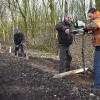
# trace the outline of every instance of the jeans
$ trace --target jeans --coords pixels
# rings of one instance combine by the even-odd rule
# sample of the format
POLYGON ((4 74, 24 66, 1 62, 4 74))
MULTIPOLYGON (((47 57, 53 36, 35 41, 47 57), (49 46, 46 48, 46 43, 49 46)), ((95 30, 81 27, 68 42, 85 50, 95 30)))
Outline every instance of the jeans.
POLYGON ((100 51, 96 51, 95 49, 94 62, 94 71, 95 75, 94 76, 94 87, 96 88, 100 88, 100 51))
POLYGON ((20 48, 20 56, 23 57, 24 57, 24 45, 22 44, 20 44, 19 47, 16 47, 15 45, 15 55, 16 57, 19 50, 20 48))
POLYGON ((59 73, 61 73, 65 71, 69 71, 70 69, 70 64, 72 60, 72 58, 70 54, 69 47, 64 46, 66 45, 60 44, 59 43, 60 50, 59 59, 60 57, 59 69, 59 73))

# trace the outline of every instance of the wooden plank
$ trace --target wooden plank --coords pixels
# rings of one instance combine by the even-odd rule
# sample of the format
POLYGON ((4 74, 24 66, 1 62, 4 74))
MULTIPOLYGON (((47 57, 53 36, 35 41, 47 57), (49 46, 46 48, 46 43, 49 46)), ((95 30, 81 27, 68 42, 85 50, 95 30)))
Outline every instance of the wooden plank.
MULTIPOLYGON (((73 70, 66 72, 54 75, 53 78, 60 78, 70 75, 78 73, 84 72, 83 68, 79 69, 73 70)), ((86 71, 88 68, 85 68, 86 71)))

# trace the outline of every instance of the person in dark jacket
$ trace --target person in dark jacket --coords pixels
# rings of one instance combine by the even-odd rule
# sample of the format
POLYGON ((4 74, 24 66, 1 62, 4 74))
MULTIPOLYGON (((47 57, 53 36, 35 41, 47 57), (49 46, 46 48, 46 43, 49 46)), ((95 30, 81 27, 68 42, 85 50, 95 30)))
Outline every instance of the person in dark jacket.
POLYGON ((65 72, 66 71, 70 71, 70 66, 72 59, 69 49, 69 47, 72 43, 73 39, 73 35, 71 34, 72 32, 72 26, 73 28, 72 21, 72 15, 71 14, 67 14, 62 22, 60 22, 56 25, 56 29, 58 32, 58 41, 60 50, 59 59, 60 57, 59 69, 59 73, 65 72))
POLYGON ((24 54, 24 46, 25 38, 24 34, 19 31, 19 29, 16 29, 15 32, 14 37, 15 51, 15 55, 16 57, 19 50, 20 48, 20 56, 22 57, 26 56, 24 54))

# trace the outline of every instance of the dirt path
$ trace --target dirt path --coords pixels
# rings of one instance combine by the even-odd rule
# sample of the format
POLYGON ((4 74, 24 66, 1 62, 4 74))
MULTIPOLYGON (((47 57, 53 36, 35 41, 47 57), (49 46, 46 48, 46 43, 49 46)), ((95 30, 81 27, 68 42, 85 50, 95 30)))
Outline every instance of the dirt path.
MULTIPOLYGON (((53 75, 57 74, 59 69, 58 67, 59 61, 59 60, 58 56, 55 56, 51 54, 47 54, 44 52, 37 51, 33 50, 35 51, 30 50, 28 51, 29 53, 29 59, 24 58, 26 59, 22 59, 29 64, 35 67, 36 68, 43 70, 45 72, 47 72, 53 75)), ((92 86, 93 84, 93 75, 90 74, 90 75, 85 74, 81 73, 77 74, 75 74, 73 75, 67 76, 68 79, 74 82, 78 85, 83 85, 89 87, 87 86, 92 86)), ((9 50, 4 48, 0 50, 2 51, 1 52, 7 53, 9 50)), ((12 53, 10 55, 14 57, 14 53, 12 49, 12 53)), ((75 67, 74 65, 72 69, 75 69, 75 67)), ((15 57, 18 58, 20 57, 15 57)))
MULTIPOLYGON (((54 74, 58 73, 58 64, 59 60, 51 57, 50 56, 46 57, 34 55, 32 55, 32 52, 29 58, 30 59, 23 59, 18 57, 14 57, 14 53, 10 54, 5 49, 1 49, 3 50, 0 50, 0 100, 69 100, 90 100, 91 98, 90 94, 91 92, 92 91, 87 88, 91 86, 93 82, 93 78, 88 76, 87 74, 77 74, 62 78, 58 79, 54 79, 52 78, 54 74)), ((92 100, 99 100, 96 98, 100 98, 100 92, 96 92, 92 98, 92 100)))

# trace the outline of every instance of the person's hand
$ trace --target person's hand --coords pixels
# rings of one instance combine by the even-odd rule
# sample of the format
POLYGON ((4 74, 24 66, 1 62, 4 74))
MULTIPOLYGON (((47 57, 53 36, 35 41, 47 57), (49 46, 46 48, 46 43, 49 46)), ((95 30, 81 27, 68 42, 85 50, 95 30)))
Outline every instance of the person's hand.
POLYGON ((83 32, 88 32, 88 30, 85 26, 83 30, 85 31, 83 32))
POLYGON ((16 47, 19 47, 19 45, 16 45, 16 47))
POLYGON ((19 46, 22 45, 22 41, 19 45, 19 46))
POLYGON ((65 32, 66 34, 70 34, 69 29, 66 29, 65 32))

